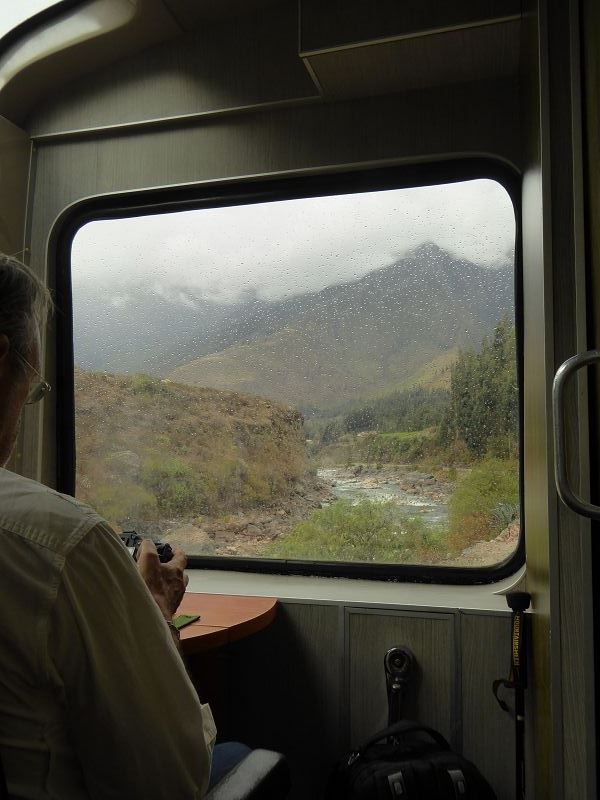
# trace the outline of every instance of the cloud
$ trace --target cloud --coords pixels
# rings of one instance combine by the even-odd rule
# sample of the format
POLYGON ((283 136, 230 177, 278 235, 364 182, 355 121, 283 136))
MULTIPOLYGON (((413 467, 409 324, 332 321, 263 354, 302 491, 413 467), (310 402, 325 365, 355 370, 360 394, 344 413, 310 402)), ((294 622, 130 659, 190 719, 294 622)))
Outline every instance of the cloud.
POLYGON ((506 191, 493 180, 477 180, 454 184, 235 206, 89 223, 78 232, 73 242, 72 263, 74 291, 103 288, 112 297, 122 297, 136 291, 150 290, 183 303, 194 303, 194 297, 227 302, 249 293, 272 299, 311 291, 359 277, 388 264, 425 241, 433 241, 456 256, 491 267, 512 257, 515 233, 514 209, 506 191))

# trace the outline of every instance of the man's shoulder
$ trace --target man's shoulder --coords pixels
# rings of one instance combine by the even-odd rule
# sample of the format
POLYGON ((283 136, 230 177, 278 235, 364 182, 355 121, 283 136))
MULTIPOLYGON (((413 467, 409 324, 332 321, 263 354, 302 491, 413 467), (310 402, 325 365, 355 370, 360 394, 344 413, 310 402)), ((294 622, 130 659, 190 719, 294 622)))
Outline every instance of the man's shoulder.
POLYGON ((40 483, 16 474, 4 469, 0 469, 0 528, 41 545, 64 554, 82 538, 86 533, 103 520, 94 510, 72 497, 60 493, 40 483))

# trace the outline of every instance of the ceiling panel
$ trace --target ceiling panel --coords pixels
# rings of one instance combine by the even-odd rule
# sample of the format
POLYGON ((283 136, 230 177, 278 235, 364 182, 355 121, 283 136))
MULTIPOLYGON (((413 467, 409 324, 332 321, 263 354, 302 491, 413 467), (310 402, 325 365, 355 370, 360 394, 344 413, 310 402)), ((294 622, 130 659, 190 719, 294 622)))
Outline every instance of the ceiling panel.
POLYGON ((268 12, 269 6, 278 5, 277 0, 162 0, 184 30, 193 30, 207 22, 254 14, 261 12, 268 12))
POLYGON ((519 63, 519 20, 369 45, 310 55, 305 60, 316 77, 326 98, 351 97, 392 93, 443 85, 517 76, 519 63))
POLYGON ((418 0, 321 0, 298 0, 300 12, 300 52, 305 54, 384 39, 407 37, 433 31, 472 26, 521 16, 521 0, 418 0))

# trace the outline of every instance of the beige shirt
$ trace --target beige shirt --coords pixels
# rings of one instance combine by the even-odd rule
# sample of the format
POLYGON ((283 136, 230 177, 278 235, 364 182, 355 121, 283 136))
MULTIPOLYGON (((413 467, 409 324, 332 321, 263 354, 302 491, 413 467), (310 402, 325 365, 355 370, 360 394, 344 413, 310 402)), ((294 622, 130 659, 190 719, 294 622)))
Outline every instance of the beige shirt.
POLYGON ((0 469, 0 752, 11 796, 21 798, 56 798, 60 800, 116 799, 177 800, 203 797, 208 783, 212 748, 216 732, 209 707, 200 704, 166 624, 122 541, 93 510, 40 484, 0 469))

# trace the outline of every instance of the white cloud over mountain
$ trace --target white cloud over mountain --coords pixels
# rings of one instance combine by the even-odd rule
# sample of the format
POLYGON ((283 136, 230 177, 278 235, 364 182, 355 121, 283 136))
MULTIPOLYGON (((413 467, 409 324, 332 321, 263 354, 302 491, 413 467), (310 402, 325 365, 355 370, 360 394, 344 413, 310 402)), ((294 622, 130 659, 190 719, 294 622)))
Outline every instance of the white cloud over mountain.
POLYGON ((197 297, 224 303, 233 302, 241 296, 255 294, 265 299, 280 299, 356 279, 390 263, 426 241, 432 241, 455 256, 489 267, 512 260, 515 232, 514 209, 506 191, 493 180, 476 180, 463 183, 227 207, 90 223, 80 229, 73 242, 72 261, 74 292, 102 289, 116 307, 124 307, 130 291, 139 288, 183 305, 192 305, 197 297))

